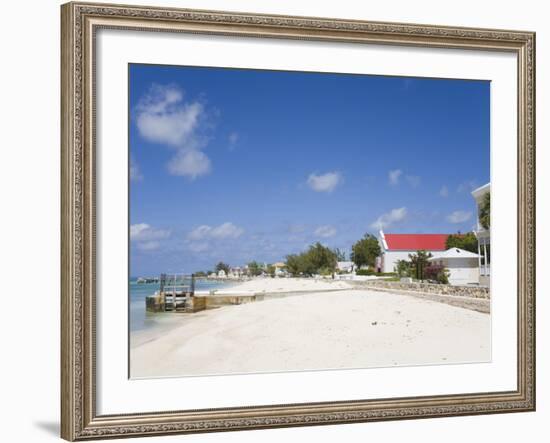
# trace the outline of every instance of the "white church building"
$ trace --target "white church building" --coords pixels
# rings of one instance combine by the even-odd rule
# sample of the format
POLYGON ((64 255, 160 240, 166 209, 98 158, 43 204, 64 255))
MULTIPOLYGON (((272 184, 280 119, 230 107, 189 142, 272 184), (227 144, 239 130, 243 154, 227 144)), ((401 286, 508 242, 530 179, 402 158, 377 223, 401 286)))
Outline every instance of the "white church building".
POLYGON ((381 230, 379 233, 379 242, 382 253, 378 258, 376 263, 376 267, 379 272, 393 272, 398 260, 409 260, 409 254, 413 254, 420 250, 424 250, 430 253, 434 256, 446 251, 446 240, 450 234, 397 234, 385 233, 381 230))

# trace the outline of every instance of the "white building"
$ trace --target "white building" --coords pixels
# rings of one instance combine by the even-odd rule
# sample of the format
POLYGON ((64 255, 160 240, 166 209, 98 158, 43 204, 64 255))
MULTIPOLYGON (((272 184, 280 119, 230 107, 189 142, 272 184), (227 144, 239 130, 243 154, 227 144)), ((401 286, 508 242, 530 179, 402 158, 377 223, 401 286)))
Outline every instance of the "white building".
POLYGON ((286 264, 283 262, 278 262, 271 264, 274 268, 274 275, 278 277, 282 277, 287 276, 288 273, 286 268, 286 264))
POLYGON ((337 264, 337 270, 341 272, 345 272, 349 273, 353 271, 354 267, 354 263, 351 261, 338 261, 337 264))
POLYGON ((379 234, 379 242, 382 253, 378 258, 375 266, 377 271, 382 272, 394 272, 397 260, 409 260, 409 254, 413 254, 420 250, 424 250, 434 255, 444 252, 446 249, 446 241, 449 234, 389 234, 385 233, 381 230, 379 234))
POLYGON ((476 201, 478 209, 478 215, 477 226, 475 232, 475 234, 478 240, 478 252, 479 256, 478 260, 479 272, 479 284, 485 286, 490 286, 490 229, 485 229, 481 224, 479 220, 479 209, 485 195, 490 193, 490 183, 488 183, 472 191, 472 195, 476 201))
POLYGON ((445 251, 436 254, 428 260, 444 267, 449 271, 449 283, 452 285, 465 285, 478 284, 479 278, 479 269, 478 265, 479 255, 459 248, 451 248, 445 251))
POLYGON ((232 267, 228 275, 229 278, 239 278, 243 275, 243 271, 241 267, 232 267))

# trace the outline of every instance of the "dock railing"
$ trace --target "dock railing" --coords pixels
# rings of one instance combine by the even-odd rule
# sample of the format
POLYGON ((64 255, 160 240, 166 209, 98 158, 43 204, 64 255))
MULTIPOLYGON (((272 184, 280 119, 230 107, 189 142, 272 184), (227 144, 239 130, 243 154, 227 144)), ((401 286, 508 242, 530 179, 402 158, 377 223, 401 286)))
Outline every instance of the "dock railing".
POLYGON ((189 297, 193 297, 195 290, 195 278, 194 274, 190 275, 184 274, 161 274, 159 279, 160 289, 159 293, 162 299, 163 311, 176 311, 180 308, 185 308, 189 297))

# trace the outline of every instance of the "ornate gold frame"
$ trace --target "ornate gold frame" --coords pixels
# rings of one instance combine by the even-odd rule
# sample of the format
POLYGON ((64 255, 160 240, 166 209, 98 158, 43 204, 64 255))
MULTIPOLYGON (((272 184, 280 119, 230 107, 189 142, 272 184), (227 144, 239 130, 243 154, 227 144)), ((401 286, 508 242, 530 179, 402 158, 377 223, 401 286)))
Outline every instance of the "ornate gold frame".
POLYGON ((61 134, 62 144, 61 211, 62 263, 61 344, 61 436, 70 441, 102 438, 329 424, 535 410, 535 34, 531 32, 479 29, 312 18, 100 4, 68 3, 61 7, 62 29, 61 50, 62 95, 61 134), (100 28, 176 32, 366 43, 504 51, 516 53, 518 62, 518 381, 516 391, 375 400, 349 401, 232 408, 99 416, 95 409, 95 338, 94 334, 95 260, 94 79, 94 34, 100 28))

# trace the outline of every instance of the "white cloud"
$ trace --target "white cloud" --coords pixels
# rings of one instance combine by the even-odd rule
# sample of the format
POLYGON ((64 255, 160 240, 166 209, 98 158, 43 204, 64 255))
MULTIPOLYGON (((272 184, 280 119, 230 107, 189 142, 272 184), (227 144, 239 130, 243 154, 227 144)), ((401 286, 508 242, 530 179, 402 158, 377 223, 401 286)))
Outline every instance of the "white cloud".
POLYGON ((315 173, 310 174, 308 178, 307 183, 311 189, 317 192, 332 192, 341 181, 342 177, 340 173, 335 171, 320 175, 316 175, 315 173))
POLYGON ((137 248, 143 251, 150 251, 158 249, 160 246, 160 242, 156 241, 149 241, 145 242, 141 242, 137 243, 137 248))
POLYGON ((336 228, 332 226, 328 225, 325 225, 318 227, 314 232, 315 235, 319 237, 326 238, 333 237, 337 232, 336 228))
POLYGON ((449 196, 449 191, 448 187, 444 185, 445 186, 442 186, 439 192, 439 195, 445 198, 449 196))
POLYGON ((403 173, 403 171, 399 169, 395 169, 397 170, 390 170, 388 173, 388 178, 390 185, 398 185, 399 183, 400 178, 403 173))
POLYGON ((133 157, 132 155, 130 158, 130 180, 133 181, 141 181, 143 178, 139 166, 133 157))
POLYGON ((205 252, 210 249, 210 247, 209 243, 205 242, 198 242, 196 243, 190 243, 189 245, 189 249, 194 252, 196 253, 205 252))
POLYGON ((138 223, 130 226, 130 240, 132 241, 136 248, 142 251, 152 251, 158 249, 161 245, 160 241, 169 237, 171 233, 167 230, 157 229, 152 227, 146 223, 138 223))
POLYGON ((388 181, 391 186, 399 186, 402 176, 411 187, 415 188, 419 186, 421 182, 421 177, 414 175, 407 175, 403 176, 403 171, 400 169, 397 169, 388 171, 388 181))
POLYGON ((296 234, 304 232, 306 230, 306 226, 305 226, 302 224, 292 224, 288 226, 288 232, 292 234, 296 234))
POLYGON ((447 221, 454 224, 462 223, 468 221, 472 216, 472 212, 459 210, 453 212, 446 217, 447 221))
POLYGON ((405 219, 407 215, 407 210, 404 206, 400 208, 392 209, 390 212, 383 214, 370 225, 371 228, 379 230, 384 229, 395 223, 399 222, 405 219))
POLYGON ((145 242, 146 241, 158 240, 168 238, 170 235, 170 231, 166 230, 156 229, 145 223, 138 223, 130 226, 130 239, 133 241, 145 242))
POLYGON ((139 101, 136 107, 136 126, 141 136, 151 142, 166 145, 177 150, 176 155, 168 162, 168 169, 171 174, 186 176, 192 180, 211 171, 210 159, 201 151, 207 144, 205 137, 201 137, 199 133, 201 120, 205 114, 204 106, 198 102, 184 102, 184 92, 178 87, 174 85, 163 85, 153 84, 148 92, 139 101))
POLYGON ((421 178, 418 176, 411 175, 407 175, 405 178, 411 187, 415 188, 419 186, 421 181, 421 178))
POLYGON ((227 222, 215 227, 207 225, 202 225, 194 229, 187 235, 187 239, 192 241, 196 241, 208 239, 235 239, 239 237, 244 233, 244 229, 236 226, 233 223, 227 222))
POLYGON ((182 150, 177 153, 168 164, 168 171, 174 175, 186 176, 193 180, 199 176, 207 174, 211 171, 211 164, 210 160, 202 151, 194 150, 182 150))
POLYGON ((190 232, 186 237, 190 240, 200 240, 208 237, 208 235, 210 232, 212 228, 210 226, 206 225, 201 225, 190 232))

